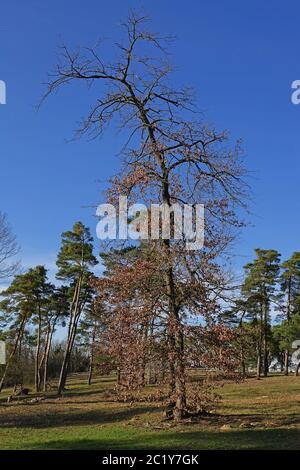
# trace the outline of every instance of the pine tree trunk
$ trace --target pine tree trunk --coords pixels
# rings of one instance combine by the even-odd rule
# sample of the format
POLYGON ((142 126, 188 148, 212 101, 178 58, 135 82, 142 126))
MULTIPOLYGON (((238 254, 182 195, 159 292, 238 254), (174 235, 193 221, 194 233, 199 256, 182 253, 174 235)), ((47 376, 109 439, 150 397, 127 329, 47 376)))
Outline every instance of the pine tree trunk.
POLYGON ((268 367, 269 369, 268 362, 268 347, 267 336, 268 330, 267 332, 268 326, 267 311, 267 307, 268 306, 264 305, 263 316, 263 364, 263 373, 264 377, 268 377, 268 367))
POLYGON ((284 360, 284 375, 287 376, 288 376, 289 372, 289 351, 287 350, 285 351, 284 360))
POLYGON ((258 353, 257 358, 257 367, 256 376, 258 380, 261 378, 261 355, 262 354, 258 353))
MULTIPOLYGON (((287 309, 287 321, 288 325, 290 323, 291 303, 291 297, 292 281, 291 277, 289 277, 288 284, 288 290, 287 309)), ((287 376, 288 376, 289 372, 289 350, 287 349, 285 350, 284 363, 284 375, 287 376)))
POLYGON ((39 393, 41 379, 40 374, 39 359, 40 355, 41 335, 41 316, 39 312, 38 328, 37 337, 36 351, 35 358, 35 391, 39 393))
POLYGON ((258 341, 257 348, 257 356, 256 373, 256 377, 259 381, 261 377, 262 356, 261 345, 260 341, 258 341))
POLYGON ((94 359, 94 353, 96 334, 96 329, 97 323, 95 319, 93 325, 92 337, 90 355, 89 371, 88 378, 88 386, 90 386, 92 382, 93 369, 94 359))
POLYGON ((79 309, 79 301, 80 297, 82 280, 82 276, 80 276, 76 285, 70 311, 71 311, 70 321, 68 331, 68 337, 64 356, 60 374, 58 385, 58 395, 60 396, 65 388, 70 361, 72 351, 77 331, 77 326, 80 314, 79 309))
POLYGON ((43 380, 43 391, 46 392, 47 386, 48 376, 48 372, 49 358, 51 349, 52 339, 55 327, 56 321, 56 319, 54 323, 50 328, 50 330, 49 334, 45 351, 44 365, 43 380))

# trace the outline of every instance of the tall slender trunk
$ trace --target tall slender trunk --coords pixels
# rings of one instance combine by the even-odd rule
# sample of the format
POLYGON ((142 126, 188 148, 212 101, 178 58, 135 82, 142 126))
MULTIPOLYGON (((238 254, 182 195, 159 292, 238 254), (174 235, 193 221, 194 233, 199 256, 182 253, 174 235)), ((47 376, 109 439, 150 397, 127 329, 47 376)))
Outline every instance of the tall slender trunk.
POLYGON ((246 378, 247 374, 246 370, 245 355, 244 336, 244 332, 243 321, 246 311, 243 311, 239 322, 239 327, 241 335, 240 351, 241 363, 241 367, 242 377, 243 379, 246 378))
POLYGON ((80 297, 82 281, 82 276, 81 274, 76 284, 73 299, 71 306, 71 313, 69 326, 67 343, 60 374, 58 385, 58 395, 61 395, 65 387, 71 355, 77 331, 77 327, 80 315, 79 306, 80 297))
MULTIPOLYGON (((289 277, 288 284, 288 289, 287 308, 287 322, 289 325, 290 320, 291 300, 291 277, 289 277)), ((289 350, 287 349, 285 350, 284 361, 284 375, 287 376, 288 376, 289 372, 289 350)))
POLYGON ((256 375, 257 379, 259 380, 261 376, 261 354, 260 347, 257 352, 257 358, 256 375))
POLYGON ((296 367, 295 372, 295 376, 298 376, 299 375, 300 365, 300 361, 299 361, 296 367))
POLYGON ((48 341, 45 353, 44 363, 43 380, 43 391, 46 392, 48 379, 48 371, 49 359, 51 348, 52 340, 54 329, 54 328, 52 325, 48 341))
POLYGON ((263 309, 262 305, 260 305, 260 309, 259 318, 257 318, 257 324, 258 330, 257 334, 256 351, 257 356, 256 363, 256 377, 259 381, 260 380, 262 371, 262 352, 263 332, 263 309))
POLYGON ((284 355, 284 375, 287 376, 288 376, 289 372, 289 351, 290 350, 286 349, 284 355))
POLYGON ((94 346, 96 335, 96 321, 95 319, 93 325, 92 338, 90 352, 89 371, 88 376, 88 380, 87 382, 89 387, 91 385, 92 381, 93 370, 94 356, 94 350, 95 344, 94 346))
POLYGON ((268 308, 266 304, 265 303, 263 310, 263 341, 262 345, 263 355, 263 373, 264 377, 267 377, 269 369, 268 356, 268 341, 267 337, 268 333, 268 308))
POLYGON ((40 388, 40 384, 41 380, 40 373, 39 361, 40 357, 41 339, 41 322, 42 324, 40 308, 38 314, 37 342, 36 344, 35 361, 35 391, 39 393, 40 388))
POLYGON ((42 359, 40 363, 40 371, 41 371, 43 367, 43 381, 42 379, 43 385, 43 391, 46 392, 47 387, 48 375, 48 371, 49 359, 51 348, 53 335, 55 328, 58 316, 55 316, 53 322, 50 321, 48 326, 45 345, 44 353, 42 359))

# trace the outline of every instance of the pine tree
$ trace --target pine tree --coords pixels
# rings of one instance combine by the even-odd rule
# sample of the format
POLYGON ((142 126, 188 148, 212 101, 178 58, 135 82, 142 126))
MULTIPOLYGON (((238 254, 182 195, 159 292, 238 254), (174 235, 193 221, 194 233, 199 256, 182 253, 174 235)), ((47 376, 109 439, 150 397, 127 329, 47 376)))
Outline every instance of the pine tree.
POLYGON ((60 395, 64 390, 73 347, 81 314, 91 299, 92 291, 90 284, 90 280, 92 276, 90 269, 98 263, 93 253, 93 238, 91 237, 89 229, 80 222, 76 222, 71 231, 64 232, 62 235, 62 245, 57 260, 58 271, 57 278, 67 283, 69 287, 70 303, 68 333, 65 352, 60 374, 58 386, 58 394, 60 395))
POLYGON ((3 386, 8 369, 17 352, 20 348, 26 325, 30 318, 37 327, 35 351, 35 387, 37 392, 39 389, 39 364, 43 318, 47 302, 47 298, 53 286, 47 282, 47 272, 44 266, 38 266, 30 269, 27 273, 15 276, 14 280, 8 289, 0 294, 5 298, 0 305, 0 310, 5 314, 7 322, 11 329, 15 330, 15 337, 14 344, 6 365, 0 384, 0 392, 3 386))
POLYGON ((282 294, 283 294, 285 303, 284 308, 284 319, 282 327, 286 330, 286 336, 285 340, 286 346, 284 354, 284 371, 285 375, 288 375, 289 369, 290 349, 289 347, 291 344, 289 340, 290 332, 289 326, 294 315, 298 313, 299 315, 300 285, 300 252, 294 252, 290 259, 289 259, 282 264, 283 271, 280 280, 282 294))
POLYGON ((246 276, 242 290, 243 293, 247 299, 248 309, 248 313, 252 318, 255 325, 257 325, 258 332, 257 343, 257 378, 260 378, 262 370, 265 377, 267 376, 269 367, 269 344, 271 330, 270 321, 271 306, 272 302, 275 298, 276 294, 275 290, 280 268, 280 254, 275 250, 271 250, 255 249, 256 258, 253 262, 249 263, 245 266, 246 276))

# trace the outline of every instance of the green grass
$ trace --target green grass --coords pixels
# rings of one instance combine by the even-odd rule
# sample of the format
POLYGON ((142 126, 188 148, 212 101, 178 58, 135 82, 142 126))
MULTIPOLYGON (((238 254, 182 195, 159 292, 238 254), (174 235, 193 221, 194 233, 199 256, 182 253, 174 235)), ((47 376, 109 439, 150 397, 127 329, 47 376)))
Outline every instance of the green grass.
POLYGON ((226 385, 222 390, 223 398, 221 405, 215 414, 197 421, 178 424, 162 421, 162 408, 159 404, 142 402, 132 405, 113 402, 109 393, 113 385, 113 377, 98 378, 91 387, 87 387, 82 380, 74 378, 69 382, 68 391, 64 397, 58 400, 54 395, 39 403, 21 402, 5 403, 9 390, 0 394, 0 449, 191 449, 195 450, 210 449, 300 449, 300 378, 275 376, 260 380, 250 379, 242 383, 226 385))

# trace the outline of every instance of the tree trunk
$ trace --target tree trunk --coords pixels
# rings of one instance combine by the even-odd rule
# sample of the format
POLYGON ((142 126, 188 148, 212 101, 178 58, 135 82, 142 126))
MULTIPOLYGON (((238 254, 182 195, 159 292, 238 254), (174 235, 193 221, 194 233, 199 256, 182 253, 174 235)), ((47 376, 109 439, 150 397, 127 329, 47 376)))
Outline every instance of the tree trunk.
POLYGON ((257 379, 260 380, 261 376, 261 354, 262 353, 258 352, 257 357, 257 366, 256 370, 257 368, 256 375, 257 379))
POLYGON ((51 349, 52 339, 55 327, 56 321, 55 319, 55 322, 50 326, 50 330, 48 332, 47 343, 46 343, 44 360, 43 365, 44 363, 43 378, 43 391, 46 392, 47 386, 48 376, 48 372, 49 358, 51 349))
POLYGON ((285 351, 284 360, 284 375, 287 376, 288 376, 289 372, 289 351, 287 350, 285 351))
MULTIPOLYGON (((256 373, 256 377, 259 381, 261 377, 262 361, 262 356, 261 343, 261 339, 258 339, 257 346, 257 356, 256 373)), ((260 334, 261 336, 261 331, 260 334)))
POLYGON ((88 386, 90 386, 92 382, 93 367, 94 357, 94 346, 96 335, 96 320, 94 320, 93 328, 91 345, 90 356, 89 368, 88 381, 88 386))
MULTIPOLYGON (((176 289, 174 279, 172 256, 170 249, 170 241, 167 239, 163 241, 163 246, 166 265, 167 267, 165 275, 169 312, 168 327, 170 338, 169 344, 172 348, 170 352, 170 361, 172 364, 170 368, 171 377, 170 380, 171 392, 171 401, 173 404, 175 398, 175 405, 173 415, 176 420, 180 420, 184 417, 186 410, 186 388, 185 377, 184 354, 184 345, 183 330, 179 316, 176 297, 176 289), (175 389, 175 396, 174 398, 174 387, 175 389)), ((163 160, 161 162, 161 167, 164 175, 163 188, 163 202, 171 208, 171 202, 169 192, 169 186, 168 177, 163 160)))
POLYGON ((268 322, 267 315, 268 311, 266 305, 264 305, 263 314, 263 345, 262 343, 263 351, 263 373, 264 377, 268 377, 268 371, 269 367, 268 362, 268 344, 267 340, 268 326, 268 322))
POLYGON ((65 388, 67 377, 68 372, 70 364, 71 355, 77 330, 75 323, 70 331, 70 338, 68 339, 65 352, 58 384, 58 395, 61 395, 65 388))
POLYGON ((39 311, 38 327, 37 336, 37 340, 35 358, 35 391, 38 392, 40 391, 40 387, 41 379, 40 374, 39 359, 40 355, 41 337, 41 315, 39 311))
POLYGON ((80 276, 76 284, 74 292, 73 300, 71 306, 70 313, 71 311, 70 321, 68 331, 68 337, 64 356, 60 374, 58 385, 58 395, 61 395, 65 387, 70 361, 72 351, 77 331, 77 326, 80 314, 79 309, 79 304, 81 289, 82 280, 82 276, 80 276))
POLYGON ((300 361, 299 361, 296 367, 295 372, 295 376, 298 376, 299 375, 300 365, 300 361))
MULTIPOLYGON (((170 371, 170 394, 171 402, 173 402, 173 398, 172 394, 174 386, 173 379, 175 382, 175 405, 173 417, 180 420, 185 414, 186 402, 185 368, 183 355, 184 351, 183 331, 179 316, 177 304, 176 288, 174 282, 174 278, 172 256, 170 248, 170 240, 164 239, 162 245, 166 269, 165 274, 166 291, 168 302, 168 326, 169 334, 172 338, 168 345, 173 348, 169 351, 170 371)), ((141 120, 146 129, 158 164, 161 170, 162 176, 162 187, 161 185, 163 203, 171 207, 171 201, 169 189, 169 172, 166 166, 163 153, 161 150, 155 134, 155 127, 150 123, 145 106, 137 97, 130 84, 126 84, 131 97, 139 112, 141 120)))
POLYGON ((242 376, 243 379, 247 377, 246 368, 245 362, 242 358, 241 364, 242 376))
MULTIPOLYGON (((288 284, 288 289, 287 308, 287 321, 288 325, 290 323, 291 305, 291 291, 292 281, 291 277, 289 277, 288 284)), ((287 349, 285 350, 284 363, 284 375, 287 376, 288 376, 289 372, 289 350, 287 349)))
POLYGON ((268 375, 269 370, 268 357, 268 351, 265 347, 267 346, 265 345, 264 344, 263 357, 263 373, 264 377, 267 377, 268 375))

